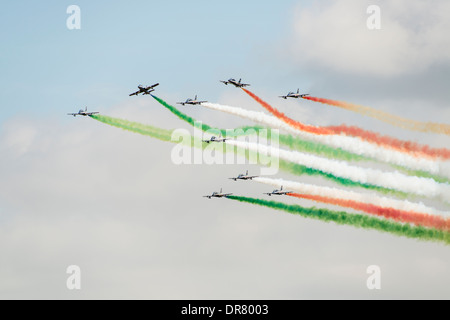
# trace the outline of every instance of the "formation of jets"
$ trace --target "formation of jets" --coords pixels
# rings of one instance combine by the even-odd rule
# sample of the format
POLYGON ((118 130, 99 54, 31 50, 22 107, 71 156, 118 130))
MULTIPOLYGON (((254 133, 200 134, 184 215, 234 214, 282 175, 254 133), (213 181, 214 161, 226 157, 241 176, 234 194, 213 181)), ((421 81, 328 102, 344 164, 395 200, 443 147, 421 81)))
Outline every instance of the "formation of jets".
POLYGON ((310 94, 301 94, 298 88, 297 93, 291 92, 290 91, 287 95, 283 96, 278 96, 281 98, 287 99, 288 98, 302 98, 309 95, 310 94))
MULTIPOLYGON (((139 94, 146 95, 150 95, 160 83, 155 84, 150 86, 146 86, 138 85, 138 91, 129 94, 129 96, 138 96, 139 94)), ((242 83, 241 80, 237 81, 232 78, 226 81, 220 81, 226 85, 230 84, 236 87, 241 88, 245 87, 250 86, 250 84, 242 83)), ((195 99, 190 99, 190 98, 183 102, 177 102, 177 104, 186 105, 200 105, 208 101, 199 101, 196 94, 195 99)), ((214 198, 221 198, 230 196, 233 193, 223 193, 221 187, 220 192, 214 192, 210 195, 203 196, 209 199, 214 198)), ((240 174, 236 177, 228 178, 235 181, 240 180, 251 180, 259 176, 250 176, 247 169, 246 174, 240 174)), ((310 94, 301 94, 298 88, 297 93, 291 92, 284 96, 279 96, 284 99, 291 98, 302 98, 310 94)), ((100 113, 98 112, 88 112, 86 106, 85 110, 80 110, 76 113, 68 113, 68 115, 77 116, 89 116, 100 113)), ((276 195, 286 195, 293 192, 291 191, 284 191, 282 185, 279 190, 277 189, 269 193, 263 193, 269 196, 276 195)), ((208 143, 217 142, 224 142, 229 139, 225 138, 212 136, 209 140, 204 140, 202 141, 208 143)))
POLYGON ((190 99, 190 98, 183 102, 177 102, 177 104, 179 104, 183 105, 183 106, 187 104, 190 105, 200 105, 201 103, 205 103, 208 101, 198 101, 197 98, 197 94, 194 99, 190 99))
MULTIPOLYGON (((145 87, 141 85, 137 85, 139 90, 133 93, 129 94, 129 96, 138 95, 140 94, 145 95, 150 95, 154 90, 155 92, 155 87, 159 85, 159 83, 153 84, 155 85, 145 87)), ((240 78, 238 82, 234 79, 230 79, 226 81, 220 81, 226 85, 231 84, 239 88, 250 86, 250 84, 246 84, 241 82, 240 78)), ((199 105, 208 101, 199 101, 196 94, 195 99, 188 99, 183 102, 177 102, 178 104, 185 105, 199 105)), ((230 196, 233 193, 223 193, 221 187, 220 192, 213 192, 211 195, 203 196, 209 199, 214 198, 221 198, 230 196)), ((240 180, 251 180, 259 176, 250 176, 247 169, 246 174, 239 174, 237 177, 229 178, 235 181, 240 180)), ((98 112, 88 112, 86 106, 85 110, 80 110, 76 113, 70 113, 67 115, 78 116, 89 116, 100 113, 98 112)), ((284 99, 291 98, 299 98, 309 95, 307 94, 300 94, 298 88, 297 93, 290 92, 285 96, 279 96, 284 99)), ((280 190, 274 190, 269 193, 264 193, 269 196, 276 195, 285 195, 291 193, 291 191, 283 191, 283 185, 280 190)), ((217 142, 224 142, 229 139, 225 138, 212 136, 209 140, 204 140, 202 141, 208 143, 217 142)))
POLYGON ((154 88, 159 85, 159 83, 153 84, 155 85, 145 87, 141 85, 138 85, 138 88, 139 90, 133 93, 129 94, 129 96, 137 95, 135 96, 137 96, 142 93, 144 95, 150 95, 151 93, 152 92, 156 90, 154 88))
MULTIPOLYGON (((137 96, 141 94, 144 95, 150 95, 160 83, 157 83, 150 86, 146 86, 138 85, 138 91, 129 94, 129 96, 137 96)), ((226 85, 230 84, 236 87, 241 88, 246 87, 251 85, 243 82, 242 84, 242 78, 237 81, 233 78, 231 78, 225 81, 219 81, 226 85)), ((183 102, 177 102, 177 104, 186 105, 200 105, 208 101, 199 101, 196 94, 194 99, 190 98, 183 102)), ((297 93, 290 92, 286 95, 278 97, 286 99, 289 98, 302 98, 307 96, 310 94, 301 94, 298 88, 297 93)), ((87 112, 87 108, 84 110, 80 110, 76 113, 70 113, 67 115, 78 116, 89 116, 100 113, 98 112, 87 112)), ((203 141, 209 143, 212 142, 223 142, 228 139, 212 137, 210 140, 205 140, 203 141)))
MULTIPOLYGON (((250 176, 247 169, 246 174, 240 174, 236 177, 228 178, 235 181, 240 180, 253 180, 251 179, 259 177, 257 176, 250 176)), ((287 191, 283 190, 283 186, 282 185, 280 189, 276 189, 271 192, 267 193, 263 193, 269 196, 276 195, 287 195, 294 192, 290 191, 287 191)), ((226 194, 222 192, 222 188, 221 187, 220 192, 214 192, 210 195, 204 196, 210 199, 213 198, 221 198, 229 196, 233 194, 231 193, 226 194)))
POLYGON ((225 142, 225 141, 229 139, 227 138, 218 138, 214 136, 211 137, 211 138, 207 140, 203 140, 203 142, 209 143, 216 142, 225 142))
POLYGON ((79 113, 68 113, 68 115, 71 115, 75 117, 78 116, 89 116, 100 113, 98 112, 89 112, 88 113, 87 108, 86 106, 85 110, 80 109, 78 112, 79 113))
POLYGON ((276 195, 286 195, 290 193, 292 193, 292 191, 283 191, 283 187, 282 185, 280 190, 276 189, 269 193, 263 193, 269 196, 276 195))
POLYGON ((233 194, 231 193, 224 193, 223 194, 222 189, 221 187, 220 192, 214 192, 210 195, 202 196, 205 197, 209 199, 214 198, 218 198, 227 197, 233 194))
POLYGON ((249 176, 248 171, 247 169, 246 174, 240 174, 236 177, 230 178, 228 178, 235 181, 240 180, 253 180, 251 179, 259 177, 257 176, 249 176))
POLYGON ((236 80, 232 78, 226 81, 219 81, 225 84, 226 85, 231 84, 235 86, 236 87, 240 88, 250 86, 250 84, 246 84, 242 83, 241 82, 242 79, 239 79, 239 81, 236 81, 236 80))
MULTIPOLYGON (((202 196, 210 199, 213 198, 221 198, 230 196, 233 193, 223 193, 221 187, 220 192, 214 192, 210 195, 202 196)), ((276 189, 271 192, 267 193, 263 193, 269 196, 277 195, 281 196, 283 195, 287 195, 294 192, 290 191, 285 191, 284 192, 283 187, 282 185, 280 189, 276 189)), ((247 171, 246 175, 241 174, 237 177, 233 178, 228 178, 234 180, 236 180, 235 181, 239 179, 244 180, 253 180, 251 179, 258 177, 256 176, 249 176, 247 171)))

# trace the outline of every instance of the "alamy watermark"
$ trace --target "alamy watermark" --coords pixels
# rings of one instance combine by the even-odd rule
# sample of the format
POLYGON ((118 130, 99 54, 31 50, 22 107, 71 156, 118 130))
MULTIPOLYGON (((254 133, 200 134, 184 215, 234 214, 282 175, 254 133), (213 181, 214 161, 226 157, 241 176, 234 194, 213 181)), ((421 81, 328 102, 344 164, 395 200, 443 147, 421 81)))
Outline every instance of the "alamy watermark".
POLYGON ((81 10, 79 6, 75 5, 71 5, 67 7, 66 13, 70 15, 67 19, 66 21, 66 25, 69 30, 77 30, 81 29, 81 10))
POLYGON ((369 5, 366 11, 369 16, 367 19, 366 24, 368 29, 371 30, 380 30, 381 28, 381 10, 379 6, 377 5, 369 5))
POLYGON ((263 166, 260 170, 260 175, 275 175, 279 169, 279 131, 274 129, 228 129, 223 132, 217 129, 211 129, 204 132, 200 129, 203 123, 199 121, 194 123, 194 130, 193 134, 189 131, 185 129, 178 129, 174 130, 171 136, 171 141, 176 143, 171 152, 171 159, 173 163, 177 165, 196 164, 218 165, 241 164, 258 164, 263 166))
POLYGON ((366 284, 368 289, 371 290, 381 290, 381 268, 376 265, 372 265, 367 268, 367 274, 371 274, 370 275, 367 280, 366 284))
POLYGON ((66 272, 66 273, 70 275, 67 279, 66 284, 67 289, 72 290, 81 290, 81 270, 79 266, 75 265, 71 265, 67 267, 66 272))

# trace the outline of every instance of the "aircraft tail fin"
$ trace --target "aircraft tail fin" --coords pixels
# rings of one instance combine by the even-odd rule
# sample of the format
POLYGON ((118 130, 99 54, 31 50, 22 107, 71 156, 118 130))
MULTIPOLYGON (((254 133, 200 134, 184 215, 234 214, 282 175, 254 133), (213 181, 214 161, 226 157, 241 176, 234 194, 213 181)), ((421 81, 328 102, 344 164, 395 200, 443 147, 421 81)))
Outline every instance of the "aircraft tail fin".
POLYGON ((297 94, 299 94, 299 89, 298 87, 297 94))

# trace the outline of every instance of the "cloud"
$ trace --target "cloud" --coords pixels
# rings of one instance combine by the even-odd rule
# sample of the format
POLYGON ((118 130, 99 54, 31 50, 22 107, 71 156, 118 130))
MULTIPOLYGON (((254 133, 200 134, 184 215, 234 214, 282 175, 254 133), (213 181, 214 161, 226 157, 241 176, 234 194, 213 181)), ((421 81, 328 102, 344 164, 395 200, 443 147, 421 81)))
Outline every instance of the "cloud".
MULTIPOLYGON (((0 266, 0 298, 116 298, 185 299, 226 298, 258 299, 331 297, 370 298, 370 292, 364 289, 366 261, 388 265, 384 270, 397 279, 397 286, 385 294, 408 296, 402 289, 413 278, 429 278, 429 274, 402 261, 389 265, 389 260, 402 250, 402 259, 416 257, 419 251, 423 260, 436 257, 446 257, 447 247, 431 243, 420 243, 387 235, 322 223, 252 206, 242 206, 224 199, 208 200, 200 197, 221 187, 228 192, 259 197, 267 188, 249 183, 235 182, 225 179, 245 170, 247 166, 175 166, 170 161, 171 145, 101 124, 88 118, 69 119, 67 123, 44 119, 16 119, 6 123, 7 137, 16 136, 29 126, 36 135, 25 152, 18 156, 14 148, 7 147, 9 139, 0 139, 1 158, 0 205, 0 253, 3 262, 0 266), (66 289, 66 267, 73 264, 80 265, 82 273, 82 292, 73 292, 66 289)), ((120 114, 125 118, 136 118, 152 124, 169 121, 174 117, 161 108, 151 110, 138 106, 111 110, 111 114, 120 114)), ((438 288, 445 288, 445 268, 439 268, 430 281, 438 289, 431 294, 441 298, 444 293, 438 288)), ((420 289, 431 285, 425 280, 420 289)), ((442 264, 448 265, 448 258, 442 258, 442 264)), ((305 205, 318 205, 305 202, 296 202, 305 205)))
MULTIPOLYGON (((256 168, 242 166, 173 165, 170 160, 171 145, 83 118, 66 117, 64 109, 62 114, 10 119, 1 124, 0 149, 0 298, 133 298, 156 299, 246 299, 374 298, 365 287, 367 265, 376 263, 382 266, 384 290, 379 294, 386 298, 448 298, 450 259, 447 246, 431 243, 423 243, 379 233, 322 223, 248 205, 240 205, 225 199, 207 200, 201 196, 224 187, 224 191, 258 197, 269 190, 263 186, 225 179, 247 170, 255 172, 256 168), (72 264, 80 265, 82 272, 82 291, 76 292, 66 290, 66 267, 72 264)), ((190 127, 152 99, 128 99, 126 90, 123 102, 115 104, 113 95, 102 95, 98 106, 91 109, 102 113, 169 129, 190 127)), ((312 123, 322 116, 345 118, 339 110, 310 107, 301 108, 304 103, 280 100, 276 97, 300 86, 297 73, 284 85, 285 76, 267 77, 267 82, 249 77, 248 81, 271 102, 288 110, 294 116, 306 121, 312 123)), ((219 86, 216 81, 210 92, 199 90, 198 95, 207 100, 262 110, 238 90, 219 86), (216 87, 225 95, 218 98, 211 97, 216 87)), ((209 124, 233 128, 247 123, 214 111, 185 107, 182 111, 209 124)), ((184 85, 175 78, 166 80, 168 92, 162 86, 157 95, 172 103, 197 93, 198 82, 193 81, 181 92, 171 95, 184 85)), ((317 75, 327 83, 323 86, 334 89, 347 99, 346 93, 356 94, 352 84, 361 79, 350 82, 326 72, 317 75)), ((313 61, 315 67, 330 67, 315 58, 312 50, 307 61, 298 40, 293 52, 299 65, 313 61)), ((254 74, 281 72, 268 60, 254 74)), ((230 71, 218 65, 217 81, 230 71)), ((365 28, 366 6, 361 6, 361 21, 365 28)), ((166 76, 179 76, 176 69, 168 67, 166 76)), ((304 206, 321 206, 308 201, 294 201, 304 206)), ((404 10, 409 3, 401 1, 396 11, 404 10)), ((301 177, 302 182, 316 183, 313 177, 301 177)), ((253 69, 249 63, 242 71, 242 77, 253 69)), ((318 19, 327 8, 317 6, 318 19)), ((346 68, 335 64, 334 70, 351 72, 346 68)), ((89 90, 83 99, 97 98, 89 90)), ((406 17, 401 26, 414 20, 406 17)), ((293 178, 280 172, 280 178, 293 178)), ((170 59, 162 63, 173 67, 170 59)), ((443 31, 440 41, 446 42, 443 31)), ((310 24, 316 24, 312 15, 310 24)), ((432 16, 427 23, 434 24, 432 16)), ((445 90, 445 80, 440 83, 445 90)), ((345 114, 346 122, 351 115, 345 114)))
POLYGON ((23 122, 17 123, 11 122, 3 128, 2 141, 2 146, 10 152, 16 156, 20 156, 28 152, 34 141, 37 135, 37 131, 35 127, 30 123, 23 122))
POLYGON ((369 74, 379 76, 390 76, 406 74, 412 74, 423 71, 436 64, 448 64, 450 60, 450 40, 445 31, 450 29, 450 21, 448 17, 450 10, 450 3, 444 0, 426 1, 379 1, 375 2, 381 9, 381 30, 368 30, 367 21, 370 15, 365 11, 374 1, 346 0, 340 1, 330 0, 316 2, 309 6, 298 5, 295 11, 293 24, 294 32, 293 37, 290 41, 290 54, 295 62, 305 66, 312 65, 344 73, 363 74, 369 74))

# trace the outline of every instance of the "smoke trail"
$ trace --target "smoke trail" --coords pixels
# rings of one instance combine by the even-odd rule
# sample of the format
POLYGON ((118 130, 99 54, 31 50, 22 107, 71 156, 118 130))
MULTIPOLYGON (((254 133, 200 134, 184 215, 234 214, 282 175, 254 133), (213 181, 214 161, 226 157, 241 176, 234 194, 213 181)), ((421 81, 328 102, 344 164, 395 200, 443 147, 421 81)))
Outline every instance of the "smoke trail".
POLYGON ((342 225, 349 225, 357 228, 372 229, 393 234, 399 236, 407 237, 425 241, 440 241, 450 245, 450 233, 440 230, 426 228, 419 226, 413 226, 359 214, 352 214, 324 209, 311 208, 307 208, 296 205, 290 205, 278 202, 265 200, 254 198, 238 196, 228 196, 228 199, 252 204, 271 208, 273 209, 285 211, 289 213, 299 215, 306 218, 310 218, 327 222, 333 222, 342 225))
POLYGON ((350 136, 359 137, 366 141, 374 143, 378 145, 413 154, 419 157, 427 156, 433 158, 439 158, 445 160, 450 160, 450 150, 443 148, 432 148, 426 145, 421 145, 415 142, 402 140, 376 133, 353 126, 340 125, 338 126, 331 126, 325 127, 331 130, 336 134, 344 134, 350 136))
POLYGON ((227 140, 225 143, 233 145, 267 155, 277 156, 282 159, 306 166, 314 169, 329 173, 334 176, 349 179, 356 182, 373 185, 386 188, 433 198, 438 197, 445 202, 450 198, 450 186, 445 184, 440 184, 431 179, 408 176, 403 175, 398 172, 386 172, 373 169, 351 166, 344 162, 327 159, 307 154, 294 151, 288 151, 261 144, 234 140, 227 140))
POLYGON ((241 89, 244 91, 260 104, 271 113, 278 118, 283 120, 284 122, 297 129, 303 131, 315 134, 323 134, 327 135, 334 133, 332 131, 324 128, 314 126, 306 125, 289 118, 285 115, 274 108, 257 96, 248 90, 244 88, 241 89))
MULTIPOLYGON (((167 130, 139 123, 101 115, 93 115, 91 118, 109 125, 129 131, 148 136, 164 141, 167 141, 173 143, 178 143, 177 141, 173 141, 171 138, 173 130, 167 130)), ((279 168, 282 170, 299 176, 304 175, 320 176, 331 180, 337 183, 349 186, 358 187, 362 186, 380 192, 386 192, 385 189, 357 183, 350 180, 332 176, 329 174, 297 164, 281 160, 279 162, 279 168)), ((258 159, 260 164, 272 163, 272 158, 251 151, 246 153, 243 148, 236 147, 233 152, 248 159, 258 159), (261 157, 266 157, 262 163, 261 161, 261 157)), ((201 142, 197 143, 193 142, 198 138, 193 138, 190 140, 183 141, 187 144, 194 147, 201 146, 202 149, 206 148, 206 144, 201 142)), ((403 198, 407 196, 406 194, 398 193, 396 195, 403 198)), ((222 150, 225 153, 229 150, 222 150)))
MULTIPOLYGON (((271 113, 288 124, 299 130, 319 134, 342 134, 359 137, 366 141, 385 147, 391 148, 399 151, 412 153, 418 156, 426 156, 445 159, 450 159, 450 150, 445 148, 439 149, 432 148, 428 146, 409 141, 404 141, 387 136, 385 136, 353 126, 349 127, 345 125, 324 127, 309 126, 290 118, 273 107, 250 91, 243 88, 244 91, 271 113)), ((308 96, 303 98, 305 99, 312 100, 308 96)))
POLYGON ((400 200, 384 197, 371 193, 363 193, 328 187, 308 184, 292 181, 280 179, 275 179, 264 177, 255 177, 253 181, 269 185, 278 188, 282 185, 287 190, 298 193, 331 198, 335 198, 347 201, 354 201, 366 204, 374 205, 385 208, 390 208, 401 211, 419 212, 425 214, 444 217, 449 217, 450 213, 437 210, 420 203, 414 203, 407 200, 400 200))
POLYGON ((410 130, 423 132, 443 134, 450 135, 450 125, 446 124, 441 124, 429 122, 422 122, 408 119, 393 115, 386 112, 374 109, 369 107, 352 104, 340 101, 333 100, 306 96, 308 97, 303 97, 304 99, 334 106, 338 107, 365 115, 379 120, 401 128, 410 130))
POLYGON ((244 109, 217 104, 209 103, 202 103, 202 106, 214 110, 225 112, 260 123, 266 126, 283 130, 289 133, 289 135, 279 134, 279 143, 285 145, 292 149, 325 156, 336 159, 351 161, 366 161, 371 159, 364 156, 349 152, 337 147, 331 146, 318 142, 313 141, 313 139, 302 139, 292 136, 291 134, 298 135, 299 135, 299 132, 275 117, 270 116, 260 112, 250 111, 244 109))
POLYGON ((100 122, 126 130, 148 136, 158 139, 162 141, 171 141, 172 131, 138 123, 116 118, 114 118, 102 115, 91 115, 90 117, 100 122))
POLYGON ((398 210, 391 208, 385 208, 374 205, 359 202, 351 200, 345 200, 314 195, 293 193, 289 193, 288 196, 304 199, 350 208, 378 216, 404 223, 410 223, 421 226, 433 228, 446 231, 450 231, 450 220, 441 217, 428 215, 422 213, 398 210))
POLYGON ((360 187, 369 190, 378 192, 384 194, 388 194, 400 198, 405 199, 411 197, 411 195, 407 193, 394 190, 382 187, 372 185, 365 183, 356 182, 349 179, 338 177, 326 172, 310 168, 305 166, 281 159, 279 159, 279 167, 283 170, 299 176, 306 175, 315 176, 319 176, 329 180, 346 187, 360 187))
POLYGON ((205 132, 207 131, 212 132, 216 131, 220 134, 225 137, 235 137, 249 134, 247 133, 253 131, 258 132, 264 128, 256 126, 251 126, 243 127, 233 130, 220 129, 214 128, 206 124, 204 124, 188 116, 180 111, 175 107, 169 104, 162 99, 156 96, 150 95, 157 101, 182 120, 186 122, 195 127, 196 127, 205 132))
MULTIPOLYGON (((325 145, 304 140, 289 135, 279 134, 278 137, 280 143, 290 148, 295 150, 314 153, 337 159, 352 161, 356 161, 369 160, 362 156, 350 153, 341 149, 335 149, 325 145)), ((169 104, 160 98, 152 95, 157 101, 182 120, 195 127, 199 127, 203 131, 216 130, 223 136, 233 137, 246 135, 254 132, 258 133, 262 130, 266 130, 268 129, 257 126, 249 126, 238 128, 234 130, 218 129, 212 129, 210 125, 202 124, 199 126, 199 122, 183 113, 173 106, 169 104)), ((203 103, 202 106, 209 107, 214 104, 203 103)), ((269 129, 268 134, 269 134, 268 139, 270 139, 273 134, 269 129)))
POLYGON ((416 176, 425 178, 429 178, 435 180, 436 182, 450 184, 450 179, 445 177, 431 174, 424 171, 420 171, 407 169, 403 167, 392 165, 394 169, 399 170, 408 175, 412 176, 416 176))
POLYGON ((266 125, 267 126, 280 129, 309 141, 326 145, 339 150, 343 150, 360 156, 367 157, 413 170, 426 171, 433 174, 441 174, 446 176, 450 175, 450 172, 441 169, 442 164, 438 162, 423 158, 419 158, 394 150, 387 150, 381 147, 361 140, 357 138, 337 135, 319 135, 295 129, 283 121, 277 118, 261 112, 251 111, 235 107, 208 103, 204 103, 203 106, 216 110, 225 112, 266 125))
MULTIPOLYGON (((401 147, 411 145, 413 144, 403 143, 402 141, 386 137, 360 129, 356 130, 355 127, 348 127, 344 125, 340 126, 323 127, 322 129, 325 130, 319 133, 324 134, 330 135, 343 133, 351 136, 353 135, 375 144, 384 148, 387 147, 400 152, 404 152, 406 151, 401 147)), ((297 129, 304 131, 315 133, 315 132, 302 129, 305 125, 288 117, 271 106, 253 93, 246 89, 242 88, 244 91, 267 110, 280 119, 291 126, 297 129)), ((417 156, 417 151, 411 155, 417 156)), ((427 151, 427 148, 423 149, 427 151)))
MULTIPOLYGON (((284 160, 279 160, 279 167, 283 170, 299 176, 306 174, 307 175, 315 175, 320 176, 346 186, 355 187, 362 187, 383 193, 395 194, 397 197, 406 198, 408 195, 402 192, 397 192, 384 188, 352 181, 348 179, 334 176, 328 173, 284 160)), ((120 128, 133 132, 149 136, 164 141, 168 141, 173 143, 177 143, 177 141, 171 141, 172 130, 166 130, 134 122, 100 115, 93 115, 92 118, 98 121, 120 128)), ((254 159, 256 158, 251 154, 245 152, 245 149, 238 147, 234 150, 234 152, 249 159, 250 157, 254 159)), ((192 138, 192 140, 186 140, 185 143, 189 143, 189 146, 200 146, 205 149, 205 143, 196 143, 193 141, 197 138, 192 138)), ((268 156, 257 152, 256 152, 260 161, 262 156, 268 156)), ((262 163, 264 164, 271 163, 272 159, 269 156, 270 161, 266 160, 262 163)))

